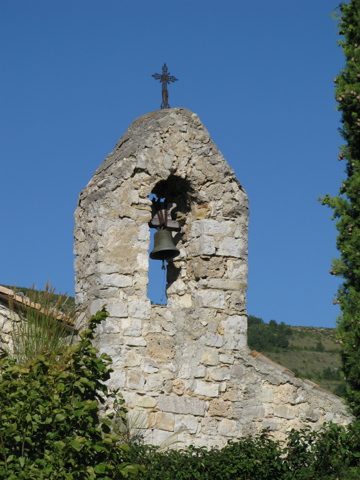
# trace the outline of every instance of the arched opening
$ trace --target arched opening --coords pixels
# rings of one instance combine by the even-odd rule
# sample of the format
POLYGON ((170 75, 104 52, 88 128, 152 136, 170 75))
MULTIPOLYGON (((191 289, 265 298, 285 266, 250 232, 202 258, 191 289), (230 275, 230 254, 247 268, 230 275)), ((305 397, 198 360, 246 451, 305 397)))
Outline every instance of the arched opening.
MULTIPOLYGON (((189 182, 185 179, 174 175, 170 175, 167 180, 163 180, 157 183, 153 189, 149 197, 153 204, 153 216, 152 220, 149 224, 151 231, 151 237, 149 253, 153 252, 154 246, 154 237, 159 225, 159 216, 155 213, 159 208, 162 212, 166 211, 166 230, 169 230, 175 247, 180 250, 182 233, 181 230, 186 221, 186 216, 190 209, 190 204, 191 190, 189 182)), ((167 289, 171 283, 176 280, 180 272, 180 268, 177 268, 171 260, 163 262, 162 261, 150 259, 149 264, 149 273, 148 296, 152 304, 167 305, 167 289)))

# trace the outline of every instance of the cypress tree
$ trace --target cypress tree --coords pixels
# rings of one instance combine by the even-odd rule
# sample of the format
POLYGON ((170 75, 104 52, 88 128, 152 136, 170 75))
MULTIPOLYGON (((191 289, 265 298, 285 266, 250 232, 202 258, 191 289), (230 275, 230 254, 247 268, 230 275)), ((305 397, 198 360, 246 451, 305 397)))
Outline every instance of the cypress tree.
POLYGON ((340 131, 345 143, 340 147, 339 160, 345 161, 346 165, 345 171, 346 176, 341 185, 338 196, 332 197, 327 195, 323 198, 322 203, 331 207, 338 231, 337 242, 337 248, 340 253, 340 258, 333 260, 331 274, 341 277, 343 282, 337 293, 337 297, 333 302, 340 304, 341 314, 338 320, 338 337, 342 346, 342 361, 345 378, 348 382, 347 399, 355 416, 360 418, 360 0, 350 0, 349 4, 342 2, 339 7, 339 34, 342 38, 339 42, 345 57, 345 66, 334 79, 335 85, 335 96, 341 116, 342 127, 340 131))

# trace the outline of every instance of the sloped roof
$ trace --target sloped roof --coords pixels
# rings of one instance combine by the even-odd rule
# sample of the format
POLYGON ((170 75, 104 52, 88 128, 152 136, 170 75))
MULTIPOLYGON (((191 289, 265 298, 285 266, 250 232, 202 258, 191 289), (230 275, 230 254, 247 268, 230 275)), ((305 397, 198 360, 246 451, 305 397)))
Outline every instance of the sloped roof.
MULTIPOLYGON (((41 304, 34 302, 30 301, 30 299, 24 295, 15 292, 11 289, 0 285, 0 301, 2 301, 8 305, 12 305, 15 307, 27 307, 35 309, 45 314, 48 313, 42 306, 41 304)), ((65 323, 69 326, 74 327, 74 320, 63 314, 58 314, 56 318, 60 321, 65 323)))

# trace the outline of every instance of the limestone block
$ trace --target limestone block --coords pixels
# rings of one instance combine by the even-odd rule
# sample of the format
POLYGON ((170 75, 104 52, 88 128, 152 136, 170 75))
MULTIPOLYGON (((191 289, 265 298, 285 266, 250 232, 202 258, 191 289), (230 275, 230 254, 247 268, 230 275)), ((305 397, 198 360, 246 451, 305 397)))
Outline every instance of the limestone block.
POLYGON ((117 367, 122 368, 124 365, 124 349, 122 345, 110 345, 98 346, 99 354, 100 356, 103 352, 104 353, 108 355, 112 358, 112 367, 117 367))
POLYGON ((224 276, 225 270, 225 264, 222 258, 215 257, 203 257, 205 258, 197 257, 193 258, 191 262, 189 262, 192 274, 196 279, 205 278, 220 278, 224 276))
MULTIPOLYGON (((146 382, 147 388, 149 391, 162 392, 164 391, 164 385, 167 380, 167 376, 165 374, 161 373, 152 373, 152 374, 148 376, 146 382)), ((171 388, 172 386, 171 380, 168 381, 171 383, 171 388)))
POLYGON ((225 300, 225 296, 223 292, 217 291, 210 291, 204 290, 196 292, 195 297, 195 301, 197 306, 201 308, 202 307, 219 309, 221 310, 226 308, 225 300))
POLYGON ((157 412, 149 415, 149 427, 151 428, 155 428, 161 430, 169 431, 173 432, 174 431, 175 423, 175 416, 171 413, 157 412))
POLYGON ((207 333, 201 338, 201 340, 205 345, 214 347, 218 347, 218 348, 223 346, 224 342, 223 336, 222 335, 207 333))
MULTIPOLYGON (((115 299, 124 300, 127 298, 123 295, 129 290, 127 288, 119 291, 119 287, 109 287, 102 289, 100 285, 99 286, 99 290, 101 290, 101 295, 103 299, 105 304, 110 300, 110 301, 115 299)), ((97 294, 98 293, 93 291, 93 292, 96 296, 97 294)))
POLYGON ((152 397, 145 395, 136 395, 134 405, 135 405, 142 408, 153 408, 156 406, 157 402, 157 401, 156 397, 152 397))
POLYGON ((151 374, 159 371, 159 367, 155 361, 151 359, 147 358, 143 358, 141 361, 141 368, 143 372, 151 374))
POLYGON ((246 281, 248 274, 248 269, 247 265, 243 260, 231 259, 227 259, 226 264, 226 277, 230 279, 237 279, 241 281, 246 281))
POLYGON ((211 367, 207 369, 209 378, 212 380, 221 382, 225 380, 229 380, 230 378, 230 369, 227 367, 211 367))
POLYGON ((234 356, 227 354, 219 354, 219 360, 220 364, 233 364, 234 362, 234 356))
POLYGON ((230 418, 233 416, 232 407, 232 402, 228 401, 225 401, 219 398, 210 401, 209 408, 209 416, 213 416, 230 418))
POLYGON ((202 220, 197 220, 192 223, 191 230, 190 234, 195 237, 199 237, 202 235, 220 235, 225 236, 231 231, 232 227, 232 222, 226 221, 221 221, 209 219, 200 219, 202 220))
POLYGON ((217 365, 219 361, 219 355, 217 351, 213 349, 204 349, 201 356, 201 362, 205 365, 217 365))
POLYGON ((164 392, 169 394, 171 393, 173 389, 173 385, 171 380, 166 380, 164 383, 163 390, 164 392))
POLYGON ((201 422, 201 433, 207 435, 215 436, 217 433, 218 421, 214 418, 205 417, 201 422))
POLYGON ((247 246, 245 241, 231 237, 226 237, 219 241, 219 246, 216 253, 217 255, 227 257, 227 256, 232 257, 239 258, 244 257, 247 253, 247 246))
POLYGON ((205 283, 206 287, 210 289, 222 290, 226 291, 231 290, 238 290, 241 288, 242 284, 238 281, 230 279, 222 278, 210 278, 205 281, 205 283))
MULTIPOLYGON (((108 301, 106 304, 106 309, 111 317, 123 318, 128 316, 127 304, 125 302, 117 301, 108 301)), ((100 302, 98 301, 94 301, 93 303, 100 302)))
POLYGON ((147 271, 149 267, 149 257, 147 253, 138 253, 136 256, 136 263, 138 268, 141 269, 145 270, 147 271))
POLYGON ((125 340, 125 344, 128 346, 139 347, 143 347, 147 346, 147 344, 146 340, 142 337, 126 337, 125 340))
POLYGON ((238 334, 245 335, 247 332, 247 316, 243 315, 231 315, 233 316, 229 316, 226 320, 221 321, 221 325, 225 334, 238 334))
POLYGON ((107 351, 109 347, 122 345, 125 342, 120 334, 103 334, 99 337, 97 337, 96 342, 96 348, 97 348, 102 351, 107 351))
POLYGON ((278 430, 280 424, 279 421, 273 418, 265 418, 262 422, 262 429, 269 429, 270 431, 274 431, 278 430))
MULTIPOLYGON (((148 444, 162 446, 160 447, 167 446, 169 443, 170 445, 174 442, 176 442, 177 438, 173 433, 168 431, 169 430, 162 430, 155 428, 154 427, 151 431, 147 432, 146 439, 146 443, 148 444)), ((151 421, 150 425, 152 425, 153 420, 152 419, 152 414, 150 414, 151 421)))
POLYGON ((147 223, 143 223, 145 224, 141 225, 138 231, 138 235, 137 239, 140 241, 150 242, 150 229, 147 223))
POLYGON ((149 333, 161 333, 162 331, 162 327, 160 323, 153 321, 147 321, 149 322, 144 321, 143 323, 143 327, 142 334, 144 337, 149 333))
POLYGON ((206 235, 201 235, 201 236, 192 240, 188 247, 188 254, 194 256, 207 255, 211 255, 215 254, 216 246, 216 242, 213 236, 206 235))
POLYGON ((112 274, 101 274, 97 282, 103 287, 127 287, 132 285, 133 281, 131 277, 130 276, 120 275, 114 273, 112 274))
POLYGON ((206 373, 206 368, 202 365, 200 365, 193 369, 193 372, 194 378, 204 378, 206 373))
POLYGON ((265 403, 273 403, 274 401, 274 389, 270 388, 262 387, 260 396, 260 400, 265 403))
POLYGON ((158 406, 162 411, 167 412, 171 412, 177 414, 185 414, 197 416, 203 416, 205 413, 205 401, 199 399, 195 397, 183 396, 178 396, 174 394, 168 395, 160 394, 158 398, 158 406))
POLYGON ((175 423, 174 428, 175 432, 182 433, 180 432, 186 431, 189 433, 195 434, 198 431, 199 427, 199 417, 196 417, 192 415, 177 415, 179 414, 175 415, 175 423))
POLYGON ((318 421, 320 416, 318 410, 313 408, 309 405, 307 405, 302 408, 301 409, 300 414, 300 418, 308 422, 308 421, 312 422, 316 422, 318 421))
POLYGON ((167 290, 167 294, 170 295, 172 294, 183 295, 186 293, 187 289, 187 287, 185 283, 182 279, 178 279, 169 286, 167 290))
POLYGON ((173 338, 163 334, 151 333, 146 336, 147 346, 147 351, 148 357, 152 358, 160 362, 169 361, 175 356, 175 344, 173 338))
POLYGON ((139 391, 137 390, 142 390, 145 384, 145 377, 144 377, 142 372, 137 371, 133 370, 128 370, 126 373, 127 379, 126 383, 129 388, 132 389, 139 391))
POLYGON ((228 419, 224 419, 218 422, 218 433, 220 436, 231 437, 235 437, 237 438, 241 436, 241 432, 238 425, 236 421, 228 419))
POLYGON ((226 301, 228 310, 234 313, 245 313, 245 296, 246 290, 244 285, 244 288, 239 291, 231 291, 227 292, 226 297, 226 301))
POLYGON ((119 320, 115 318, 109 317, 107 317, 105 321, 104 321, 96 327, 96 335, 111 334, 115 334, 120 333, 120 331, 119 320))
POLYGON ((143 357, 140 353, 133 349, 126 353, 124 365, 125 367, 129 367, 140 366, 141 361, 143 357))
POLYGON ((302 403, 307 400, 305 391, 301 389, 297 389, 292 383, 286 383, 279 386, 278 388, 274 389, 275 397, 275 403, 284 404, 290 403, 294 405, 297 404, 302 403))
MULTIPOLYGON (((122 225, 119 223, 116 227, 112 227, 105 231, 103 237, 103 245, 105 252, 108 252, 107 256, 116 262, 120 257, 122 270, 126 269, 126 273, 132 273, 137 256, 138 249, 134 247, 137 241, 136 234, 136 229, 126 224, 122 225)), ((137 225, 133 221, 134 226, 137 225)))
POLYGON ((182 379, 188 379, 192 376, 192 372, 189 364, 187 363, 182 363, 179 368, 178 377, 182 379))
POLYGON ((174 295, 170 295, 168 299, 168 308, 174 309, 191 308, 193 305, 192 298, 190 294, 180 295, 182 296, 174 295))
MULTIPOLYGON (((91 302, 89 310, 90 311, 90 315, 95 315, 98 311, 102 309, 102 307, 107 303, 102 299, 96 299, 91 302)), ((109 313, 109 308, 106 304, 107 310, 109 313)), ((117 316, 112 314, 111 314, 111 316, 117 316)), ((124 316, 126 316, 125 314, 124 316)))
POLYGON ((128 317, 129 318, 122 319, 121 325, 123 329, 123 332, 124 336, 134 336, 138 337, 141 336, 142 332, 142 321, 139 319, 128 317))
POLYGON ((244 418, 249 419, 259 418, 263 418, 265 414, 265 410, 263 406, 261 405, 251 405, 247 406, 244 406, 242 410, 242 414, 244 418))
POLYGON ((110 374, 110 378, 107 382, 108 387, 115 390, 124 388, 126 384, 126 374, 124 370, 123 369, 119 370, 114 368, 114 371, 110 374))
POLYGON ((134 284, 135 289, 137 289, 140 287, 146 286, 148 284, 149 280, 147 274, 147 272, 145 272, 141 274, 135 274, 134 277, 133 286, 134 284))
POLYGON ((127 407, 132 406, 135 404, 135 400, 137 393, 135 392, 130 392, 126 390, 124 390, 121 394, 123 397, 125 401, 125 404, 127 407))
POLYGON ((118 262, 112 262, 109 264, 105 262, 107 261, 104 261, 100 263, 93 264, 89 267, 87 268, 94 268, 94 272, 91 272, 87 270, 85 272, 87 276, 96 271, 97 271, 101 274, 114 274, 118 275, 119 270, 119 266, 118 262))
POLYGON ((219 389, 220 393, 225 393, 227 390, 227 383, 228 382, 224 381, 220 383, 219 389))
POLYGON ((167 333, 168 335, 173 336, 177 333, 177 329, 175 325, 174 325, 170 322, 165 322, 162 327, 163 331, 167 333))
POLYGON ((135 299, 137 300, 133 300, 128 303, 128 312, 129 316, 136 318, 143 319, 149 319, 151 314, 151 305, 150 300, 145 300, 135 299))
POLYGON ((290 419, 294 418, 295 416, 293 409, 286 405, 274 405, 273 408, 274 415, 277 417, 279 417, 283 418, 290 419))
POLYGON ((193 392, 197 395, 208 397, 218 397, 219 395, 219 385, 214 383, 202 381, 203 380, 196 380, 196 386, 193 392))
MULTIPOLYGON (((231 378, 234 383, 238 383, 240 380, 243 384, 245 376, 249 374, 249 370, 241 363, 236 363, 230 367, 230 370, 231 378)), ((250 377, 250 383, 254 383, 257 379, 255 375, 254 375, 250 377)))

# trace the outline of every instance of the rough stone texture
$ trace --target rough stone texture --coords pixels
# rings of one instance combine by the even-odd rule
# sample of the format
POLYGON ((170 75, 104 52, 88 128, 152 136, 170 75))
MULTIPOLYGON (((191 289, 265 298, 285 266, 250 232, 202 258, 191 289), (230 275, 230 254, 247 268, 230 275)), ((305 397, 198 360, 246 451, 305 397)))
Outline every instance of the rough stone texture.
POLYGON ((7 351, 12 351, 13 347, 12 336, 13 327, 14 323, 20 321, 20 319, 17 314, 10 310, 6 304, 0 301, 0 349, 3 349, 7 351))
POLYGON ((174 432, 181 432, 178 436, 182 444, 223 446, 228 440, 270 428, 276 437, 283 439, 290 428, 299 428, 309 424, 316 428, 329 419, 343 424, 350 420, 340 399, 309 383, 296 379, 291 372, 247 348, 247 320, 245 300, 247 278, 248 200, 245 192, 197 116, 188 110, 177 108, 152 112, 135 120, 117 144, 113 152, 105 159, 81 194, 75 215, 76 301, 93 313, 105 304, 111 316, 98 328, 96 343, 99 350, 108 352, 114 360, 114 371, 110 385, 121 389, 130 408, 144 411, 153 443, 159 443, 174 432), (148 225, 151 218, 151 192, 176 204, 173 215, 182 225, 181 231, 172 235, 180 253, 167 267, 167 306, 152 305, 147 297, 150 235, 154 232, 148 225))

